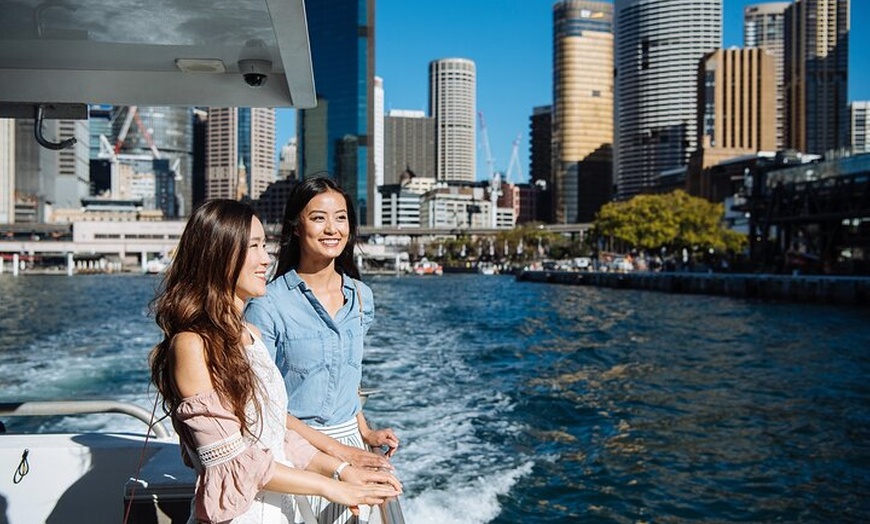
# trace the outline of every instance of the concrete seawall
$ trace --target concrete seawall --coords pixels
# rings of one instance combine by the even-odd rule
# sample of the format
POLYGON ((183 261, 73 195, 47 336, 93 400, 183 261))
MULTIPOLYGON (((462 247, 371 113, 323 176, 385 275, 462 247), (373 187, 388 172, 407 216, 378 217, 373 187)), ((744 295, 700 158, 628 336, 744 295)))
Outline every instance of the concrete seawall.
POLYGON ((870 277, 827 276, 817 275, 796 276, 761 274, 677 273, 660 273, 652 272, 620 273, 543 271, 523 271, 517 275, 517 281, 523 281, 645 290, 674 293, 719 295, 750 299, 863 306, 870 306, 870 277))

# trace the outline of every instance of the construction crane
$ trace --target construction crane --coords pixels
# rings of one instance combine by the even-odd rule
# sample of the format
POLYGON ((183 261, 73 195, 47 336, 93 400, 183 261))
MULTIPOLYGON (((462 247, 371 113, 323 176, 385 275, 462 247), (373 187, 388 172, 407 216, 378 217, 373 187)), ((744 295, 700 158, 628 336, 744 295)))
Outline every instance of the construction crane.
POLYGON ((482 142, 484 147, 485 159, 487 166, 489 179, 492 180, 495 175, 495 159, 492 157, 487 129, 483 112, 478 110, 478 117, 480 125, 482 142))
MULTIPOLYGON (((113 198, 123 198, 125 194, 121 181, 120 172, 120 164, 124 162, 147 161, 155 159, 161 159, 162 155, 154 142, 150 132, 146 127, 139 116, 137 106, 128 106, 126 114, 114 144, 111 144, 105 135, 100 135, 100 147, 99 158, 110 160, 110 190, 113 198), (121 152, 125 140, 134 121, 148 144, 151 155, 125 153, 121 152)), ((179 180, 179 162, 177 158, 170 170, 176 173, 176 180, 179 180)), ((119 117, 122 110, 118 110, 112 121, 119 117)))
POLYGON ((483 143, 490 184, 490 227, 495 228, 497 224, 497 204, 499 196, 501 196, 501 175, 495 171, 495 162, 492 156, 487 129, 483 113, 478 110, 478 115, 481 131, 481 138, 483 143))
POLYGON ((522 135, 518 134, 512 145, 512 151, 509 166, 505 178, 508 183, 514 183, 514 179, 516 182, 522 182, 522 175, 523 177, 522 169, 519 158, 519 147, 522 135), (517 175, 516 180, 512 176, 514 166, 516 166, 516 171, 517 175))
POLYGON ((145 140, 148 144, 154 159, 161 159, 159 150, 157 148, 149 131, 144 125, 138 113, 138 106, 128 106, 127 114, 118 135, 114 149, 115 155, 119 154, 134 119, 145 140))

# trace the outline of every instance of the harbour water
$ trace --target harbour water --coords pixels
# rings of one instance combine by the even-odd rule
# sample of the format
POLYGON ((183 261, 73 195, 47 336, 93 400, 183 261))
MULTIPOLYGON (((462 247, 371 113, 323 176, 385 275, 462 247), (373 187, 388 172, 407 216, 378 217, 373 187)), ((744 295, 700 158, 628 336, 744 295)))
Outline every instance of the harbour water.
MULTIPOLYGON (((369 277, 378 305, 364 363, 364 387, 379 390, 367 403, 368 418, 374 425, 394 427, 403 443, 394 461, 406 487, 403 505, 408 523, 485 523, 866 522, 870 521, 870 327, 866 309, 751 302, 728 298, 517 282, 508 276, 448 275, 441 277, 369 277)), ((115 275, 17 277, 0 274, 0 401, 108 398, 133 402, 151 410, 154 390, 148 388, 147 353, 159 335, 147 311, 158 277, 115 275)), ((9 430, 142 430, 140 422, 117 415, 7 420, 9 430)))

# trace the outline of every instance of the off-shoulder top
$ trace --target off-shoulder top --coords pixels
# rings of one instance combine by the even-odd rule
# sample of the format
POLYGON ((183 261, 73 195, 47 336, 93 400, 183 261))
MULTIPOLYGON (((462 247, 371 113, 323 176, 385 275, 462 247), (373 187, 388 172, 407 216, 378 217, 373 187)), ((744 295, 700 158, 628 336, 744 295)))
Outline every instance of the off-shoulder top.
POLYGON ((223 522, 232 520, 233 524, 274 522, 278 523, 293 522, 294 504, 292 496, 262 491, 263 486, 273 477, 276 462, 303 469, 307 467, 316 452, 315 448, 295 432, 286 428, 286 412, 287 398, 282 377, 261 340, 252 333, 253 344, 246 346, 246 353, 261 387, 258 395, 261 405, 261 416, 257 418, 253 405, 248 406, 246 414, 253 423, 249 425, 250 434, 241 435, 239 420, 215 391, 184 398, 173 416, 173 424, 180 438, 185 462, 197 471, 197 483, 190 522, 223 522))

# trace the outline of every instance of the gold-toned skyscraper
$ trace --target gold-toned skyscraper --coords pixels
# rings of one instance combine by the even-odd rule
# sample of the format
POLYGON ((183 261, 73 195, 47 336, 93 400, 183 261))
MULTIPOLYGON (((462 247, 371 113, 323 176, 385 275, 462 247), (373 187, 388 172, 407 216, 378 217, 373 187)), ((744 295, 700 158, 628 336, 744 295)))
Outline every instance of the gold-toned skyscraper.
POLYGON ((612 186, 613 100, 613 3, 604 1, 564 0, 554 4, 552 147, 554 176, 553 205, 557 224, 591 220, 599 207, 609 199, 612 186))

